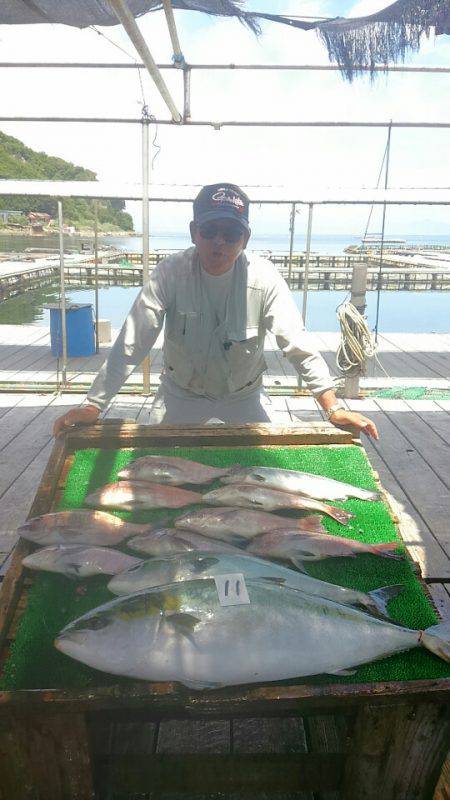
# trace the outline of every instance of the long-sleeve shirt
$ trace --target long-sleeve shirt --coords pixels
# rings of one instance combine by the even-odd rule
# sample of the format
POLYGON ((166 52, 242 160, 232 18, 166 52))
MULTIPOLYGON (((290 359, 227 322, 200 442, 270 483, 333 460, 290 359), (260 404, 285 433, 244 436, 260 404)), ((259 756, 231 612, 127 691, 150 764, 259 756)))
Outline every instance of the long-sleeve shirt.
POLYGON ((284 356, 291 362, 310 390, 317 396, 334 386, 326 363, 318 351, 313 335, 307 332, 287 284, 270 261, 242 253, 235 262, 223 319, 218 321, 216 310, 212 307, 195 246, 165 259, 156 267, 138 296, 111 350, 109 357, 100 370, 87 396, 88 402, 103 410, 133 371, 150 352, 164 324, 163 373, 180 388, 193 395, 211 397, 242 396, 260 386, 265 368, 264 343, 267 331, 272 331, 284 356))

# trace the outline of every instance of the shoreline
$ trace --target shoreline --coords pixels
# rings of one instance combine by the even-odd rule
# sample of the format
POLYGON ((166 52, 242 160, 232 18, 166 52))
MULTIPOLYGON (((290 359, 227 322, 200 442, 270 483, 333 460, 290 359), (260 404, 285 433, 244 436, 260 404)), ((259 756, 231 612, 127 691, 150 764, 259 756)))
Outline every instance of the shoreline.
MULTIPOLYGON (((48 238, 53 236, 58 237, 59 233, 59 230, 46 231, 35 233, 26 232, 22 229, 6 229, 0 228, 0 237, 6 236, 17 237, 29 237, 35 239, 48 238)), ((98 237, 142 237, 142 233, 136 233, 133 231, 98 231, 98 237)), ((83 229, 72 233, 64 232, 64 237, 94 238, 95 232, 90 229, 83 229)))

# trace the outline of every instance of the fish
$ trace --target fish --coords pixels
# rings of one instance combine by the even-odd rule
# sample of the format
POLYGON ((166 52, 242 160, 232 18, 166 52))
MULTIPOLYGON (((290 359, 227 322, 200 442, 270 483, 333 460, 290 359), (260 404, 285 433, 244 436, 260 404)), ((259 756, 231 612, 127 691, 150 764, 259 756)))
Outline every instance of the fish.
MULTIPOLYGON (((21 537, 41 546, 64 544, 115 546, 131 536, 145 533, 154 529, 156 525, 148 524, 136 524, 125 521, 113 514, 97 510, 68 510, 49 513, 29 519, 18 528, 17 532, 21 537)), ((158 527, 162 524, 159 520, 158 527)))
POLYGON ((95 507, 99 506, 129 511, 159 508, 177 508, 200 502, 202 501, 202 495, 198 493, 176 487, 142 481, 130 481, 122 480, 119 482, 108 484, 90 494, 85 501, 87 505, 95 507))
POLYGON ((175 485, 186 484, 203 484, 227 475, 237 467, 216 468, 183 458, 173 456, 151 455, 135 459, 118 472, 118 477, 122 479, 155 481, 161 483, 175 485))
POLYGON ((380 500, 379 492, 364 489, 323 476, 295 470, 255 466, 233 471, 230 475, 221 478, 221 482, 225 484, 249 484, 263 486, 279 490, 302 494, 315 499, 324 500, 344 500, 350 497, 370 501, 380 500))
POLYGON ((224 575, 220 581, 227 587, 220 596, 215 579, 184 581, 117 598, 68 623, 53 642, 58 651, 101 671, 149 681, 177 681, 192 689, 211 689, 226 686, 285 680, 320 674, 336 675, 349 674, 357 666, 420 646, 425 648, 450 663, 450 621, 424 630, 410 629, 345 605, 292 588, 239 575, 224 575), (235 605, 223 604, 228 589, 228 600, 240 598, 241 602, 235 605))
POLYGON ((272 511, 285 508, 294 509, 319 511, 331 517, 341 524, 347 524, 354 515, 340 508, 328 505, 316 500, 292 493, 258 486, 242 484, 233 484, 210 491, 203 495, 203 501, 215 505, 223 505, 238 506, 262 509, 266 511, 272 511))
POLYGON ((366 593, 326 582, 266 560, 245 554, 216 554, 204 551, 182 553, 161 558, 152 558, 114 576, 108 583, 108 588, 113 594, 124 595, 170 583, 201 578, 205 579, 226 574, 242 573, 246 580, 250 578, 261 579, 301 590, 308 594, 316 595, 381 616, 387 616, 387 602, 396 596, 405 588, 401 584, 388 586, 366 593))
POLYGON ((21 562, 26 568, 64 574, 69 577, 82 578, 100 574, 113 575, 136 566, 142 563, 142 559, 127 555, 115 549, 102 547, 77 545, 57 545, 43 548, 25 557, 21 562))
POLYGON ((193 531, 185 530, 179 530, 172 528, 163 528, 151 532, 147 535, 143 535, 132 538, 127 543, 127 547, 138 552, 156 556, 199 550, 206 551, 226 553, 237 553, 241 552, 240 547, 224 541, 206 538, 207 537, 193 531))
POLYGON ((317 515, 310 515, 295 519, 281 516, 262 511, 240 508, 220 507, 218 508, 203 508, 189 511, 180 516, 175 518, 174 523, 176 528, 195 530, 207 536, 218 538, 223 538, 227 535, 242 537, 247 540, 260 533, 287 527, 313 531, 319 533, 326 532, 321 523, 321 517, 317 515))
POLYGON ((330 557, 355 557, 359 554, 371 554, 379 556, 400 559, 401 555, 393 552, 398 546, 398 542, 389 542, 373 544, 369 544, 348 538, 325 534, 305 533, 286 529, 258 535, 247 545, 246 552, 266 558, 277 558, 289 560, 298 568, 303 569, 303 561, 315 561, 330 557))

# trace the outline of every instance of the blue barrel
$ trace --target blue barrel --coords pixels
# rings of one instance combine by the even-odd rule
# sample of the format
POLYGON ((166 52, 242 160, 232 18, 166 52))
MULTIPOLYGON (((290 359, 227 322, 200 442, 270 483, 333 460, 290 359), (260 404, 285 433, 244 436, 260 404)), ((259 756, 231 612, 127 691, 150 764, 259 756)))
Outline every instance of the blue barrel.
MULTIPOLYGON (((92 304, 66 304, 66 321, 67 353, 68 357, 77 357, 94 355, 96 351, 94 318, 92 304)), ((50 328, 51 350, 53 356, 62 356, 62 313, 58 305, 50 304, 45 306, 50 312, 50 328)))

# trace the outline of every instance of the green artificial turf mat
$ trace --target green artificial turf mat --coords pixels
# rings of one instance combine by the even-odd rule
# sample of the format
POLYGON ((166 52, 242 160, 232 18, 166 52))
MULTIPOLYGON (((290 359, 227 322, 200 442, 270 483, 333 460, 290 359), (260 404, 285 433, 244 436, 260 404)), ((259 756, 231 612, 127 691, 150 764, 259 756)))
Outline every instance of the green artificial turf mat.
MULTIPOLYGON (((11 652, 0 680, 0 687, 5 689, 44 688, 77 688, 122 683, 126 684, 128 680, 96 671, 57 652, 53 646, 53 639, 66 624, 91 609, 114 598, 106 588, 108 577, 98 577, 76 582, 59 575, 35 572, 26 610, 22 616, 11 652)), ((95 489, 116 479, 117 472, 131 460, 144 455, 164 453, 185 457, 214 466, 235 464, 275 466, 313 472, 369 489, 376 489, 371 468, 361 447, 351 446, 250 447, 227 449, 193 448, 153 448, 113 450, 83 450, 76 452, 73 465, 67 477, 65 490, 59 506, 59 510, 83 507, 85 497, 95 489)), ((306 565, 308 573, 317 578, 367 592, 385 585, 401 583, 406 588, 389 606, 392 618, 408 627, 424 629, 436 623, 438 619, 414 574, 409 560, 398 560, 370 555, 361 555, 356 558, 331 558, 306 565)), ((311 683, 356 683, 370 681, 429 679, 450 676, 450 666, 423 648, 418 648, 357 668, 355 675, 346 677, 324 676, 299 680, 311 683)), ((384 503, 350 499, 338 505, 355 514, 349 525, 343 526, 325 515, 323 522, 329 533, 356 539, 369 543, 390 542, 397 540, 395 527, 384 503)), ((171 519, 187 511, 183 509, 168 511, 160 509, 155 511, 115 512, 123 518, 136 523, 162 521, 165 514, 171 519)), ((220 485, 218 481, 205 487, 205 491, 220 485)))

